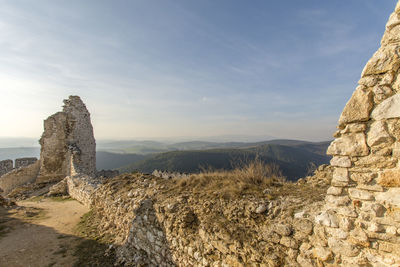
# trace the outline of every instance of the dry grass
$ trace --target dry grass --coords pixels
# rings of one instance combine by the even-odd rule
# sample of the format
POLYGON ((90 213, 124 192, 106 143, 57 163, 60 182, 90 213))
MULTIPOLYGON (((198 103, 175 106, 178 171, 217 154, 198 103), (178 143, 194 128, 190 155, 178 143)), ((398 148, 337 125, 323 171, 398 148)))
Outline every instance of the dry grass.
POLYGON ((253 160, 253 161, 243 164, 230 171, 224 170, 203 170, 201 173, 192 175, 188 178, 179 178, 172 180, 175 185, 173 189, 181 192, 186 191, 190 191, 195 194, 205 195, 209 195, 213 197, 221 197, 227 199, 236 198, 248 194, 258 195, 262 194, 263 190, 269 187, 280 184, 285 181, 285 180, 278 166, 273 164, 266 164, 258 159, 253 160))

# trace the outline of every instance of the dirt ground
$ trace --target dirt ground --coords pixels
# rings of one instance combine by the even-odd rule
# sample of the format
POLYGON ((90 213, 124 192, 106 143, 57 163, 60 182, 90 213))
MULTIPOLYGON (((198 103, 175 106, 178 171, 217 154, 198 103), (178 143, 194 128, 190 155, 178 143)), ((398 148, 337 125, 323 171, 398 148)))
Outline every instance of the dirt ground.
POLYGON ((83 240, 74 234, 74 230, 83 215, 88 212, 88 208, 74 200, 46 199, 41 199, 37 201, 22 201, 17 203, 18 207, 11 209, 0 208, 0 267, 29 266, 73 266, 76 260, 74 253, 75 247, 83 240))

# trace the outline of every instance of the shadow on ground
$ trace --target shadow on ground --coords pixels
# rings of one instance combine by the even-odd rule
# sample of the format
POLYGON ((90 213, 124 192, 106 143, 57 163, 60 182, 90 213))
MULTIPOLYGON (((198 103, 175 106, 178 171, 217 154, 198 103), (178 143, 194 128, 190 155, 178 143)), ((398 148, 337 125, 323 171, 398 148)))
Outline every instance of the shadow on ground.
POLYGON ((75 234, 63 234, 50 227, 39 225, 38 222, 46 219, 46 213, 41 208, 14 206, 8 208, 0 207, 0 266, 16 267, 23 266, 39 267, 46 266, 114 266, 115 258, 114 250, 109 248, 108 244, 96 239, 95 230, 87 226, 83 228, 78 226, 75 234))

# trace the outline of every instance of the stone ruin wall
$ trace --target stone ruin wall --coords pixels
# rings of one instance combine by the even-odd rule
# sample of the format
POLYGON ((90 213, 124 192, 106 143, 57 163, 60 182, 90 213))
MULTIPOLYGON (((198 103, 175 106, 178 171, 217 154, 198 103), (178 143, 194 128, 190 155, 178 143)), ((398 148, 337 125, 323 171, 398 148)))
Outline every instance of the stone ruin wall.
POLYGON ((0 177, 0 189, 4 192, 1 192, 2 195, 6 195, 10 192, 15 188, 26 184, 35 182, 37 175, 38 177, 39 170, 40 164, 39 166, 39 161, 36 161, 36 162, 32 164, 25 167, 17 168, 5 174, 0 177))
POLYGON ((85 105, 78 96, 70 96, 68 100, 64 100, 63 111, 55 114, 51 116, 44 121, 44 131, 40 141, 41 146, 40 165, 40 173, 37 182, 59 181, 67 176, 71 176, 79 174, 84 174, 94 177, 96 172, 96 146, 93 132, 93 128, 90 119, 90 115, 85 105))
POLYGON ((7 173, 0 178, 0 189, 4 190, 3 195, 17 187, 31 182, 44 183, 59 181, 68 176, 81 175, 87 175, 95 177, 96 173, 96 146, 90 119, 90 115, 85 105, 78 96, 70 96, 64 103, 63 110, 47 118, 44 122, 44 131, 39 142, 41 146, 40 160, 36 162, 35 158, 25 158, 17 159, 15 163, 17 169, 12 170, 12 161, 4 161, 0 162, 0 174, 7 171, 7 173))
MULTIPOLYGON (((245 224, 257 233, 252 244, 235 244, 224 236, 223 227, 209 229, 205 225, 193 226, 202 211, 208 209, 206 203, 190 203, 190 196, 176 196, 178 205, 163 203, 153 202, 152 194, 146 192, 151 188, 163 188, 153 179, 137 180, 139 188, 125 192, 118 191, 117 184, 109 183, 91 192, 87 198, 91 199, 92 206, 101 216, 102 222, 99 228, 106 232, 111 230, 119 239, 121 246, 117 251, 120 261, 129 264, 141 263, 163 266, 244 266, 243 262, 263 266, 276 266, 280 264, 294 266, 398 266, 400 262, 400 80, 399 72, 400 62, 400 1, 389 20, 379 49, 369 61, 363 70, 359 85, 346 105, 339 120, 338 130, 327 152, 332 158, 333 177, 325 199, 314 214, 309 206, 293 216, 285 216, 266 226, 245 224), (283 263, 276 254, 259 248, 259 244, 282 252, 285 256, 283 263)), ((229 209, 240 205, 231 203, 225 207, 229 209)), ((287 204, 279 206, 282 213, 287 208, 287 204)), ((78 185, 74 190, 81 191, 78 185)), ((121 183, 119 179, 113 183, 121 183)))
POLYGON ((9 172, 13 169, 13 161, 9 159, 7 160, 0 161, 0 176, 9 172))
POLYGON ((37 158, 35 157, 28 157, 24 158, 19 158, 15 159, 15 168, 19 168, 28 166, 35 163, 37 160, 37 158))
POLYGON ((399 266, 400 262, 400 107, 400 78, 399 74, 400 60, 400 1, 396 7, 395 11, 390 17, 379 49, 367 63, 362 73, 359 85, 346 105, 339 119, 338 130, 335 134, 335 139, 328 149, 327 153, 332 156, 331 165, 335 167, 331 186, 327 192, 326 201, 323 211, 316 219, 314 248, 313 252, 322 263, 334 263, 346 266, 399 266))

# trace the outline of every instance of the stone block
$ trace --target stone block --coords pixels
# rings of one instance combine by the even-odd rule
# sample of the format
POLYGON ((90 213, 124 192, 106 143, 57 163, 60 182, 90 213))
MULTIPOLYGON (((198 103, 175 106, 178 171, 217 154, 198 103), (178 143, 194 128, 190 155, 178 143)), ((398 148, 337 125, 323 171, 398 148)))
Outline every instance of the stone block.
POLYGON ((373 96, 372 92, 364 89, 363 86, 359 86, 354 92, 352 96, 346 105, 340 117, 339 121, 339 125, 344 125, 353 122, 357 122, 368 121, 370 113, 372 109, 373 105, 373 96))
POLYGON ((329 155, 353 156, 365 156, 369 154, 369 149, 366 143, 365 133, 355 133, 353 134, 347 134, 340 137, 336 139, 332 142, 328 148, 327 153, 329 155))
POLYGON ((378 174, 372 173, 352 173, 350 176, 352 180, 360 184, 367 184, 371 182, 377 175, 378 174))
POLYGON ((331 166, 347 168, 351 167, 351 161, 349 157, 342 157, 336 156, 331 159, 330 164, 331 166))
POLYGON ((343 188, 342 187, 338 187, 332 186, 328 188, 327 193, 328 195, 332 195, 337 196, 342 194, 343 190, 343 188))
POLYGON ((349 194, 353 199, 368 200, 374 200, 374 195, 367 191, 362 190, 353 188, 350 188, 349 190, 349 194))
POLYGON ((371 114, 371 118, 377 121, 380 120, 394 118, 399 118, 400 116, 400 94, 397 94, 392 96, 385 100, 381 103, 373 110, 371 114))
POLYGON ((382 121, 377 121, 373 123, 372 124, 369 131, 367 135, 367 144, 370 146, 377 146, 384 143, 387 144, 391 144, 393 141, 392 137, 389 134, 386 129, 386 124, 382 121))
POLYGON ((332 237, 331 236, 328 240, 329 249, 330 247, 334 253, 337 254, 349 257, 354 257, 358 255, 360 251, 356 246, 345 241, 332 237))
POLYGON ((389 191, 376 193, 376 195, 375 197, 377 202, 381 204, 390 206, 400 208, 400 188, 390 188, 387 190, 389 191))
POLYGON ((368 62, 364 68, 361 76, 364 77, 369 75, 385 73, 389 71, 396 71, 399 66, 399 57, 397 54, 397 45, 388 45, 380 48, 378 50, 368 62))

